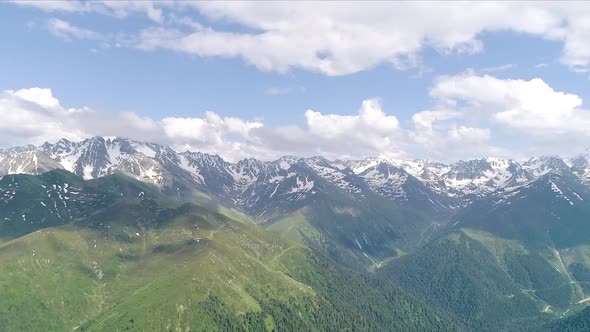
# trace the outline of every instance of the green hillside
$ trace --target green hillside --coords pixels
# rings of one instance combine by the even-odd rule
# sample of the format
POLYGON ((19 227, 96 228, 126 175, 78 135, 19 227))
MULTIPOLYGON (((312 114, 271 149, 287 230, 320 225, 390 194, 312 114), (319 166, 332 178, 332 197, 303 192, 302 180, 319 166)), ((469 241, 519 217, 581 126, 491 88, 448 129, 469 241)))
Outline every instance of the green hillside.
POLYGON ((356 200, 335 191, 327 194, 319 193, 303 207, 284 216, 269 226, 269 229, 293 240, 301 242, 322 252, 340 264, 361 271, 370 270, 381 263, 398 256, 406 251, 415 249, 421 241, 427 242, 429 236, 428 229, 437 218, 437 214, 431 209, 420 210, 410 207, 404 207, 377 195, 373 195, 361 200, 356 200))
POLYGON ((590 297, 590 242, 588 221, 590 217, 590 192, 576 177, 566 174, 549 174, 526 186, 499 191, 474 203, 452 217, 452 226, 450 230, 422 248, 391 262, 379 271, 380 276, 398 281, 401 286, 428 303, 447 311, 462 322, 477 330, 491 330, 500 329, 515 330, 540 329, 543 320, 562 318, 586 306, 590 297))
POLYGON ((322 330, 418 330, 429 331, 458 329, 453 322, 388 283, 379 284, 374 278, 341 269, 309 249, 250 224, 232 220, 221 214, 190 204, 174 207, 149 199, 139 197, 120 202, 67 225, 44 228, 0 245, 0 326, 7 331, 38 330, 50 331, 79 330, 95 331, 154 330, 190 331, 265 330, 291 331, 322 330))
POLYGON ((386 265, 378 271, 379 275, 388 280, 396 280, 400 285, 418 298, 445 311, 469 327, 476 330, 495 330, 524 331, 540 329, 543 321, 564 317, 572 310, 583 308, 587 303, 587 277, 589 252, 587 247, 581 246, 568 250, 559 251, 549 247, 529 247, 525 243, 510 239, 504 239, 483 231, 470 229, 462 229, 440 237, 417 251, 395 260, 386 265))
POLYGON ((38 176, 27 175, 23 174, 3 176, 0 180, 0 193, 2 193, 0 200, 0 242, 16 238, 46 227, 64 225, 92 214, 99 210, 113 205, 118 202, 142 196, 163 199, 155 187, 133 179, 122 174, 115 174, 89 181, 85 181, 71 173, 63 170, 53 170, 38 176))
POLYGON ((590 331, 590 308, 587 308, 582 311, 570 317, 559 320, 551 323, 546 326, 546 331, 557 332, 583 332, 590 331))
POLYGON ((420 250, 395 260, 378 270, 379 275, 389 280, 394 279, 403 287, 422 300, 444 310, 474 330, 481 331, 508 330, 519 330, 514 327, 523 322, 534 323, 542 309, 537 299, 521 289, 499 265, 495 256, 480 243, 464 233, 454 233, 431 242, 420 250))

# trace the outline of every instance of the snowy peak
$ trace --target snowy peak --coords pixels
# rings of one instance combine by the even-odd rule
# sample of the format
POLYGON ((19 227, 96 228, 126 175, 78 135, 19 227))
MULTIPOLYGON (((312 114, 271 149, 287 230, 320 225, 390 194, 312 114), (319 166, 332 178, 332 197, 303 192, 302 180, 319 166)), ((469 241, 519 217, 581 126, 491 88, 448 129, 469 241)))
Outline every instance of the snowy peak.
POLYGON ((456 193, 458 196, 467 195, 475 195, 479 196, 487 194, 504 187, 522 185, 535 178, 519 164, 512 160, 497 158, 484 158, 467 161, 460 161, 452 165, 448 173, 443 174, 442 178, 446 186, 456 193))
POLYGON ((355 173, 348 167, 341 162, 338 161, 334 162, 330 161, 322 157, 313 157, 311 158, 304 159, 304 162, 322 178, 326 181, 335 185, 341 189, 351 193, 361 193, 363 185, 358 182, 355 173))
POLYGON ((590 150, 587 150, 586 152, 575 157, 570 160, 572 172, 582 179, 586 184, 590 184, 590 150))
POLYGON ((257 209, 261 213, 270 207, 284 206, 305 200, 317 193, 338 193, 357 200, 363 200, 378 195, 397 203, 416 206, 425 204, 438 209, 464 206, 482 197, 495 192, 514 192, 549 174, 575 175, 590 185, 590 152, 571 159, 571 166, 558 157, 542 157, 532 158, 522 164, 512 160, 492 157, 458 162, 450 165, 428 160, 403 160, 382 156, 350 161, 332 161, 320 156, 305 158, 285 156, 273 161, 262 161, 250 158, 231 163, 217 155, 188 151, 179 153, 166 146, 116 137, 110 138, 94 137, 80 142, 73 142, 63 139, 55 143, 46 143, 38 147, 30 146, 0 150, 0 176, 17 173, 38 174, 54 169, 65 169, 87 180, 119 172, 123 172, 145 182, 151 183, 180 196, 181 192, 199 190, 233 203, 245 209, 257 209))
POLYGON ((73 172, 78 175, 82 175, 84 179, 92 179, 108 174, 104 171, 113 163, 111 163, 109 154, 107 150, 106 143, 102 137, 96 137, 82 142, 82 147, 79 151, 79 157, 73 172))
POLYGON ((189 173, 197 182, 202 184, 211 191, 216 194, 228 193, 233 191, 234 175, 230 167, 231 165, 218 156, 205 153, 185 151, 179 155, 179 165, 181 169, 189 173))
POLYGON ((536 180, 525 185, 517 187, 505 188, 496 192, 491 196, 491 200, 495 206, 502 204, 506 206, 509 205, 524 204, 528 201, 532 201, 540 206, 544 208, 553 207, 572 207, 578 205, 585 205, 590 202, 590 189, 582 184, 576 176, 569 174, 561 174, 549 172, 536 180))
POLYGON ((145 159, 154 158, 165 148, 153 143, 144 143, 122 138, 112 138, 94 137, 77 143, 62 139, 55 144, 45 143, 39 149, 46 153, 54 160, 61 165, 62 168, 82 177, 87 180, 111 174, 116 170, 126 171, 142 179, 151 179, 155 181, 153 166, 145 159))
POLYGON ((561 174, 569 171, 569 167, 560 157, 554 156, 543 156, 539 157, 533 157, 523 163, 523 167, 535 177, 539 177, 551 172, 561 174))
POLYGON ((299 160, 300 158, 293 156, 284 156, 273 162, 276 164, 281 168, 285 170, 287 170, 299 160))
POLYGON ((27 174, 38 175, 53 169, 60 168, 60 165, 44 152, 28 148, 26 149, 9 149, 0 154, 0 176, 6 174, 27 174))
POLYGON ((371 189, 384 196, 393 199, 406 199, 405 192, 403 186, 408 178, 409 174, 405 171, 384 161, 382 161, 377 164, 367 168, 362 173, 358 174, 365 179, 371 189))
POLYGON ((460 161, 452 165, 448 173, 445 174, 445 177, 449 179, 453 179, 457 181, 468 180, 474 180, 479 179, 487 177, 486 174, 494 171, 491 164, 484 159, 479 159, 475 160, 465 161, 460 161))

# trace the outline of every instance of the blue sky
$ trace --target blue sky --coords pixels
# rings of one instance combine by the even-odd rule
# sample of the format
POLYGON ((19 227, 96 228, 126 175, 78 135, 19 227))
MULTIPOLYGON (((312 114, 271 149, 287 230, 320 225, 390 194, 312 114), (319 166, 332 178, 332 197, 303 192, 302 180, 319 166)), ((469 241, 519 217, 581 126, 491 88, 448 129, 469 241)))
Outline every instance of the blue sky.
POLYGON ((237 3, 142 3, 139 9, 131 3, 114 9, 108 4, 80 2, 78 8, 59 1, 50 6, 39 3, 0 3, 0 40, 4 46, 0 55, 1 89, 7 102, 0 106, 0 114, 18 110, 11 128, 23 124, 23 118, 38 118, 53 124, 47 128, 29 131, 35 134, 0 134, 0 145, 6 146, 54 140, 58 135, 81 139, 85 136, 113 134, 162 142, 177 147, 218 153, 230 159, 252 156, 269 159, 288 153, 353 158, 381 154, 403 157, 454 159, 493 155, 516 158, 537 154, 576 153, 590 145, 583 126, 590 122, 586 104, 561 100, 561 92, 585 101, 590 100, 588 65, 590 50, 577 46, 576 39, 590 38, 590 29, 577 23, 590 16, 589 4, 575 8, 547 2, 547 8, 517 4, 518 8, 474 9, 469 14, 482 15, 480 26, 466 19, 425 23, 442 10, 457 13, 452 4, 425 4, 398 9, 405 4, 350 3, 335 17, 321 3, 265 5, 237 3), (37 97, 15 92, 35 88, 46 89, 64 111, 73 108, 105 119, 103 127, 88 126, 58 112, 45 119, 22 102, 35 102, 37 97), (418 18, 390 26, 389 20, 373 23, 381 17, 379 5, 392 12, 408 10, 418 18), (131 114, 147 121, 144 127, 118 131, 108 121, 120 122, 131 114), (421 131, 414 115, 424 111, 447 113, 428 123, 426 132, 421 131), (527 13, 545 11, 557 17, 540 16, 520 21, 502 15, 502 10, 527 13), (487 90, 505 88, 508 92, 491 101, 485 95, 487 90), (531 95, 540 91, 547 101, 529 107, 531 95), (436 85, 447 82, 456 88, 464 84, 464 91, 437 90, 436 85), (363 118, 362 101, 370 101, 367 112, 376 116, 363 118), (271 33, 274 39, 247 40, 243 39, 271 33), (529 83, 539 77, 549 90, 529 83), (320 114, 314 124, 306 110, 320 114), (317 47, 316 53, 293 54, 317 47), (497 115, 519 108, 519 114, 497 115), (206 112, 216 115, 221 122, 209 119, 206 112), (282 37, 294 46, 274 41, 282 37), (376 128, 391 119, 391 127, 376 128), (298 15, 287 16, 290 5, 298 15), (355 145, 344 149, 338 141, 355 145), (324 20, 332 23, 324 32, 324 20), (388 39, 397 32, 401 37, 388 39), (465 146, 456 152, 457 144, 465 146))

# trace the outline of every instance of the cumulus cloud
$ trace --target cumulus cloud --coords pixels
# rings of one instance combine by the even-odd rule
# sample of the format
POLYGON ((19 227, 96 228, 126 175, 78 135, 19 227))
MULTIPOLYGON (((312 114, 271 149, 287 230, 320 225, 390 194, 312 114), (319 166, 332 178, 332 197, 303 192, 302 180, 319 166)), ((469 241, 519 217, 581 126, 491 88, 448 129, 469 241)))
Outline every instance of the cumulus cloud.
POLYGON ((64 108, 49 88, 31 88, 14 91, 7 90, 0 93, 0 141, 0 145, 5 147, 26 144, 41 144, 47 141, 56 141, 61 138, 77 141, 96 135, 113 136, 125 136, 130 135, 137 139, 146 140, 153 138, 160 140, 164 139, 162 126, 152 119, 129 112, 123 112, 115 115, 94 110, 87 107, 73 108, 64 108))
POLYGON ((263 122, 246 120, 234 117, 222 117, 213 112, 207 112, 201 117, 168 117, 161 119, 154 119, 129 112, 114 114, 91 109, 87 107, 73 108, 63 107, 50 89, 33 88, 15 91, 8 90, 1 93, 0 104, 0 116, 4 119, 0 125, 0 146, 30 144, 41 144, 46 141, 55 141, 63 137, 75 141, 96 135, 124 137, 167 144, 179 150, 191 150, 216 153, 230 160, 254 156, 263 159, 274 159, 286 154, 305 155, 323 155, 330 158, 359 158, 373 155, 386 154, 391 156, 410 157, 407 151, 414 151, 419 146, 427 151, 435 148, 439 149, 452 139, 456 141, 465 140, 485 144, 479 132, 462 127, 456 128, 456 134, 447 134, 445 127, 436 125, 458 116, 456 112, 430 111, 421 112, 415 116, 415 130, 402 128, 397 117, 384 111, 379 99, 364 100, 355 115, 329 114, 308 109, 304 114, 305 126, 266 127, 263 122), (420 135, 427 135, 437 144, 427 145, 416 138, 420 135))
POLYGON ((364 100, 354 114, 340 114, 309 110, 302 113, 304 126, 267 127, 262 121, 220 116, 213 112, 206 112, 200 117, 170 117, 155 119, 131 112, 111 113, 84 107, 64 107, 49 89, 35 88, 0 92, 0 147, 55 141, 63 137, 74 141, 97 135, 126 137, 169 145, 178 150, 189 150, 216 153, 231 161, 247 157, 269 160, 288 154, 304 156, 319 155, 334 159, 341 158, 348 159, 379 155, 403 158, 427 158, 446 161, 492 155, 493 156, 518 158, 531 153, 573 153, 589 145, 590 112, 582 108, 582 99, 576 95, 554 90, 540 79, 524 80, 501 79, 468 71, 459 75, 440 77, 431 88, 432 108, 414 113, 407 127, 393 114, 387 113, 378 98, 364 100), (523 145, 514 146, 516 136, 523 145))
POLYGON ((69 110, 62 108, 59 104, 58 100, 53 97, 49 89, 32 88, 15 91, 9 90, 5 91, 0 94, 0 113, 2 120, 0 123, 0 139, 4 145, 15 144, 41 143, 46 139, 55 140, 64 137, 69 139, 76 140, 83 138, 85 134, 74 127, 70 128, 67 124, 69 120, 76 112, 81 110, 69 110))
POLYGON ((24 89, 16 91, 6 91, 6 94, 15 96, 25 101, 36 104, 42 107, 50 109, 54 109, 60 106, 59 102, 52 94, 51 89, 33 88, 28 89, 24 89))
POLYGON ((376 134, 391 134, 398 129, 399 122, 395 116, 391 115, 386 115, 381 108, 379 101, 375 99, 364 100, 358 115, 349 116, 333 114, 329 114, 325 115, 308 109, 305 113, 306 122, 311 133, 320 137, 329 138, 340 137, 343 135, 355 135, 360 132, 364 132, 368 129, 374 130, 376 134))
POLYGON ((490 138, 491 134, 489 128, 476 128, 470 127, 461 126, 452 128, 448 131, 449 137, 454 141, 464 144, 472 145, 473 144, 479 144, 487 142, 490 138))
POLYGON ((169 117, 161 120, 162 127, 167 136, 178 144, 209 143, 219 144, 223 142, 225 135, 234 134, 246 139, 252 129, 264 126, 261 122, 247 121, 230 117, 222 118, 215 113, 207 111, 204 118, 181 118, 169 117))
MULTIPOLYGON (((473 53, 485 51, 481 37, 485 32, 510 31, 561 42, 563 46, 560 61, 576 71, 587 71, 590 65, 590 7, 582 3, 536 2, 377 2, 368 5, 345 1, 336 5, 326 2, 193 2, 112 1, 18 1, 18 5, 35 7, 49 12, 96 13, 122 18, 135 14, 145 15, 152 22, 136 33, 113 31, 110 35, 129 34, 125 46, 147 50, 164 49, 205 57, 223 57, 240 58, 262 70, 284 72, 293 68, 318 72, 328 75, 344 75, 370 69, 383 63, 402 69, 422 66, 419 54, 426 48, 433 48, 442 53, 473 53), (228 30, 227 23, 235 27, 228 30)), ((491 70, 508 69, 500 66, 491 70)), ((82 34, 88 29, 78 28, 82 34)))
POLYGON ((433 125, 439 122, 455 118, 460 117, 461 113, 456 111, 450 110, 438 110, 434 111, 429 110, 416 113, 412 116, 412 120, 417 131, 421 133, 428 134, 433 134, 433 125))
POLYGON ((244 27, 246 31, 225 31, 210 27, 201 27, 188 32, 162 27, 145 29, 140 35, 138 47, 146 49, 162 48, 202 56, 239 57, 263 70, 285 71, 294 68, 319 72, 329 75, 345 75, 372 68, 383 63, 389 63, 397 67, 404 68, 420 65, 419 53, 428 46, 444 53, 480 53, 485 47, 479 38, 484 32, 511 31, 533 35, 562 42, 564 46, 561 61, 576 70, 585 70, 590 63, 590 48, 587 41, 590 35, 590 9, 583 4, 533 3, 504 2, 500 3, 409 2, 377 3, 360 7, 358 3, 341 3, 336 7, 331 3, 195 2, 184 5, 194 7, 213 22, 231 22, 244 27))
POLYGON ((241 146, 247 141, 252 130, 263 126, 261 122, 243 120, 238 118, 228 117, 223 118, 213 112, 207 112, 203 118, 178 118, 170 117, 157 120, 139 115, 133 112, 123 112, 114 114, 91 109, 87 107, 73 108, 64 108, 50 89, 39 88, 16 90, 7 90, 0 93, 0 147, 6 147, 29 144, 41 144, 47 141, 54 142, 63 137, 76 142, 92 136, 116 136, 171 145, 178 149, 188 149, 221 154, 230 159, 245 157, 265 153, 255 149, 241 146))
POLYGON ((430 95, 442 103, 449 105, 465 104, 463 108, 474 114, 490 118, 498 124, 526 131, 533 135, 537 134, 542 135, 553 132, 566 131, 575 131, 584 132, 588 130, 590 123, 590 112, 582 109, 582 99, 576 95, 555 90, 538 77, 530 80, 508 79, 500 79, 487 75, 481 76, 468 72, 464 74, 439 78, 435 85, 430 91, 430 95))
MULTIPOLYGON (((510 79, 501 79, 487 75, 478 75, 470 71, 458 75, 440 77, 435 83, 430 92, 435 104, 454 109, 467 121, 474 123, 482 123, 492 129, 493 132, 501 132, 507 146, 516 141, 526 141, 525 149, 539 153, 557 154, 562 153, 574 153, 590 145, 590 110, 583 109, 583 100, 577 95, 556 90, 538 77, 530 80, 510 79), (516 137, 520 139, 510 141, 516 137)), ((470 133, 481 139, 490 139, 490 132, 470 133)), ((461 136, 460 132, 449 131, 449 135, 455 137, 461 136)))

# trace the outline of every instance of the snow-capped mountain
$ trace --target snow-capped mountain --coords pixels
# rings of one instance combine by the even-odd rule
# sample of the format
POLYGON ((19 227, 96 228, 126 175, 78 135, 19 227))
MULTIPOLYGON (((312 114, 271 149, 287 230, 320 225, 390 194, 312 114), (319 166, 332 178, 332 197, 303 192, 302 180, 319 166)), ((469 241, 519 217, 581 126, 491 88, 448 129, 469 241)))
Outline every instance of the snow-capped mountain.
POLYGON ((448 165, 428 160, 401 160, 384 157, 374 157, 361 160, 331 161, 321 157, 302 158, 286 156, 274 161, 262 161, 251 158, 231 163, 218 156, 199 152, 177 152, 166 146, 120 138, 94 137, 80 142, 73 142, 63 139, 53 144, 48 143, 38 146, 16 147, 0 151, 0 176, 8 174, 40 174, 52 169, 65 169, 87 180, 93 179, 117 172, 122 172, 142 181, 159 186, 163 190, 180 194, 192 190, 199 190, 223 199, 257 215, 273 209, 284 210, 321 192, 339 191, 359 201, 377 195, 400 205, 428 207, 436 210, 457 208, 496 191, 525 185, 546 174, 570 172, 590 183, 590 152, 572 159, 569 165, 559 157, 535 157, 521 164, 513 160, 494 158, 487 158, 463 161, 448 165))
POLYGON ((460 161, 452 165, 447 173, 443 173, 441 177, 450 195, 462 196, 467 195, 483 196, 501 188, 522 185, 534 179, 532 175, 518 163, 512 160, 496 158, 485 158, 467 161, 460 161))
POLYGON ((539 177, 548 173, 552 172, 556 173, 560 173, 569 172, 570 168, 564 160, 557 156, 543 156, 541 157, 533 157, 523 163, 523 167, 528 171, 535 177, 539 177))
POLYGON ((126 139, 94 137, 77 143, 63 139, 54 144, 46 143, 37 149, 59 164, 62 168, 82 177, 87 180, 110 174, 116 171, 123 171, 133 175, 144 181, 159 184, 165 183, 163 164, 168 154, 176 155, 172 149, 151 143, 142 143, 126 139))
POLYGON ((571 159, 569 162, 571 166, 571 171, 583 180, 585 184, 590 184, 590 148, 583 153, 571 159))
POLYGON ((52 169, 61 168, 60 164, 41 151, 39 151, 37 147, 31 146, 23 147, 14 148, 3 151, 0 150, 0 175, 13 174, 26 174, 39 175, 52 169))
POLYGON ((427 182, 422 181, 411 174, 403 168, 382 160, 377 164, 366 169, 359 174, 373 191, 389 199, 405 202, 423 202, 437 209, 441 207, 452 207, 448 200, 446 200, 444 195, 432 189, 427 182))
POLYGON ((479 228, 512 240, 518 238, 527 241, 534 239, 535 244, 546 243, 557 248, 569 247, 574 243, 582 239, 587 239, 588 229, 587 221, 590 214, 590 187, 582 183, 581 179, 570 172, 562 174, 550 172, 533 181, 521 186, 501 189, 475 202, 454 216, 453 224, 457 227, 464 227, 479 228))

